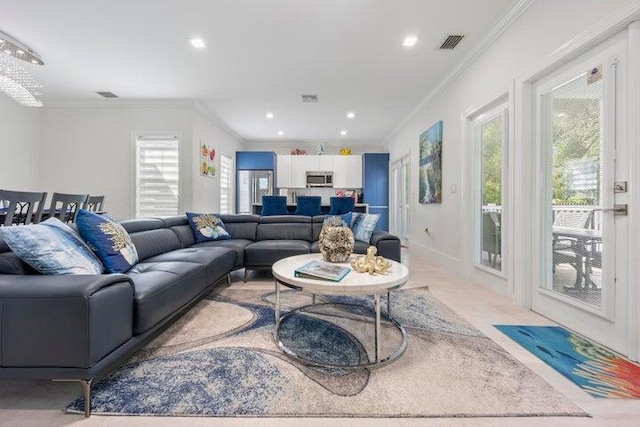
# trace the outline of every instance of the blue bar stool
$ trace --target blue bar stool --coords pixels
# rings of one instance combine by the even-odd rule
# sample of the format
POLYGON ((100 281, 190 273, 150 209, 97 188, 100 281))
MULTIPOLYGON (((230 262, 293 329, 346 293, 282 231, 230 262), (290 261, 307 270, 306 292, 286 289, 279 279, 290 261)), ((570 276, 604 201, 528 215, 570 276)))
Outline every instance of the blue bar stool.
POLYGON ((286 203, 287 198, 284 196, 262 196, 262 207, 261 216, 286 215, 288 214, 286 203))
POLYGON ((297 215, 312 216, 321 215, 321 196, 298 196, 296 200, 297 206, 295 213, 297 215))
POLYGON ((339 215, 344 214, 349 212, 353 212, 355 204, 355 200, 351 197, 330 197, 330 210, 329 215, 339 215))

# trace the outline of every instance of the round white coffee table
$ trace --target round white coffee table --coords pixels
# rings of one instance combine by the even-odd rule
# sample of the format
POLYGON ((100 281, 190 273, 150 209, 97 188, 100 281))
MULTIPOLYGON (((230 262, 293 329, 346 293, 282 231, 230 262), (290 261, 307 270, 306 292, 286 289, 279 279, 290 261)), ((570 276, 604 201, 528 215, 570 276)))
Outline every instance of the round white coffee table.
MULTIPOLYGON (((321 254, 305 254, 282 259, 273 264, 272 270, 275 280, 275 326, 274 337, 278 346, 290 357, 307 365, 326 367, 353 368, 368 368, 384 366, 398 359, 405 352, 407 345, 407 335, 404 327, 391 316, 390 292, 400 288, 408 281, 408 269, 403 264, 389 260, 392 265, 389 271, 385 274, 379 274, 359 273, 351 270, 343 279, 338 282, 319 279, 296 277, 294 273, 296 269, 313 260, 322 261, 321 254), (316 305, 316 295, 332 295, 347 296, 374 295, 375 317, 375 357, 373 361, 352 365, 338 365, 304 358, 291 350, 280 340, 280 328, 282 323, 291 316, 316 305), (383 319, 396 328, 401 333, 402 341, 398 348, 391 354, 387 356, 381 355, 381 324, 382 320, 380 296, 387 293, 387 312, 383 319), (297 308, 280 317, 280 285, 296 290, 312 294, 313 300, 312 304, 297 308)), ((350 263, 336 264, 350 268, 350 263)), ((358 256, 354 254, 352 258, 358 256)))

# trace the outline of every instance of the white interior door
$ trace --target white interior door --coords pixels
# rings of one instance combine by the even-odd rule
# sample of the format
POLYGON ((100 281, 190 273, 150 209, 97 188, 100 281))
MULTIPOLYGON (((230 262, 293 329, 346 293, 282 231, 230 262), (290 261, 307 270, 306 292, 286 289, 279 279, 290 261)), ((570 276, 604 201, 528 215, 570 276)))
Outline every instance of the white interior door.
POLYGON ((539 80, 534 86, 536 119, 535 124, 537 152, 536 199, 537 260, 532 283, 532 309, 575 331, 624 354, 629 354, 627 297, 628 293, 627 266, 627 217, 613 210, 615 205, 624 205, 627 196, 620 187, 614 192, 614 183, 628 180, 623 160, 629 147, 624 139, 626 36, 620 34, 539 80))
POLYGON ((409 234, 410 192, 410 156, 406 155, 391 164, 391 212, 390 231, 394 234, 400 237, 404 246, 408 245, 409 234))

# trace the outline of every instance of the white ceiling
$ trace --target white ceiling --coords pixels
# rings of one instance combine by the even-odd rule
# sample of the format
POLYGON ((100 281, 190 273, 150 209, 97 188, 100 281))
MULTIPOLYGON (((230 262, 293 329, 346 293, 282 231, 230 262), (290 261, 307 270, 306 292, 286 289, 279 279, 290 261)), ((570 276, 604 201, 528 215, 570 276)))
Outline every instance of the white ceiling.
POLYGON ((102 0, 0 0, 0 28, 35 49, 46 63, 43 67, 25 65, 43 85, 43 102, 97 100, 96 91, 112 91, 124 100, 196 100, 246 141, 277 141, 375 143, 383 141, 509 11, 518 0, 102 0), (462 33, 466 37, 454 51, 437 50, 446 35, 462 33), (401 47, 402 39, 410 33, 419 36, 418 44, 411 49, 401 47), (188 42, 188 37, 201 37, 207 45, 207 49, 195 50, 188 42), (299 98, 302 93, 319 95, 319 104, 303 104, 299 98), (354 111, 358 116, 353 121, 345 118, 346 111, 354 111), (275 114, 273 121, 265 118, 267 110, 275 114), (341 128, 349 132, 340 137, 341 128), (285 136, 276 135, 281 128, 285 136))

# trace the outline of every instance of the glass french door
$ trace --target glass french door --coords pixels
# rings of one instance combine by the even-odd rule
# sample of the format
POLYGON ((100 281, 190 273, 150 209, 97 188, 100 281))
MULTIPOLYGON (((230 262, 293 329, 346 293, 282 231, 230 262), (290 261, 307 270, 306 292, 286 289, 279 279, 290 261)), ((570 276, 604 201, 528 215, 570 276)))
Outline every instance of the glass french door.
POLYGON ((540 274, 534 282, 532 301, 533 309, 577 332, 623 353, 627 354, 626 286, 623 276, 626 251, 621 250, 626 242, 623 234, 625 219, 622 209, 613 209, 620 201, 614 185, 623 174, 616 170, 615 157, 625 151, 625 143, 620 130, 622 125, 624 73, 619 65, 626 43, 623 37, 609 41, 542 80, 536 87, 536 131, 539 156, 538 203, 539 256, 540 274))

